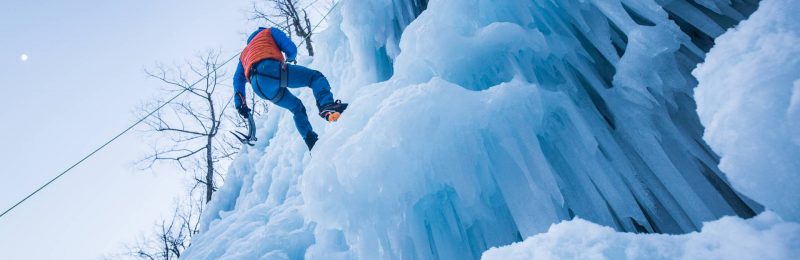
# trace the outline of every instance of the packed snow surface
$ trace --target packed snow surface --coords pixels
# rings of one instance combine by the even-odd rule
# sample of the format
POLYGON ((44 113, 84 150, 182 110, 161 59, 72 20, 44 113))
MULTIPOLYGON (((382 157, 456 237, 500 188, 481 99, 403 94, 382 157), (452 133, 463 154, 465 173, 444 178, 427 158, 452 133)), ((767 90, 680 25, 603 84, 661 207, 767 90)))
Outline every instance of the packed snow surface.
POLYGON ((707 61, 694 72, 699 81, 696 96, 700 118, 706 128, 704 137, 715 151, 722 156, 720 167, 731 180, 733 187, 770 208, 788 220, 800 221, 800 15, 800 4, 795 0, 765 0, 757 12, 750 18, 718 39, 718 43, 709 54, 707 61))
MULTIPOLYGON (((231 167, 224 183, 202 216, 202 230, 184 256, 188 259, 393 259, 476 259, 490 247, 510 244, 548 230, 551 224, 577 217, 621 231, 677 234, 699 230, 704 223, 729 214, 752 218, 763 207, 733 189, 717 166, 719 158, 702 140, 703 129, 695 111, 693 70, 713 45, 713 39, 756 10, 757 1, 613 0, 580 1, 522 0, 378 0, 368 1, 342 0, 330 18, 331 27, 318 36, 318 54, 309 66, 322 71, 331 80, 335 96, 351 104, 341 120, 334 124, 312 121, 321 139, 312 153, 308 153, 286 110, 273 108, 259 123, 257 146, 245 148, 231 167)), ((301 91, 304 104, 315 104, 308 90, 301 91)))
POLYGON ((548 232, 531 237, 522 242, 500 248, 493 248, 484 253, 483 260, 545 259, 718 259, 748 259, 759 260, 782 259, 800 259, 800 224, 782 221, 776 213, 766 212, 754 218, 746 220, 735 217, 725 217, 716 221, 705 223, 701 231, 682 235, 648 234, 639 234, 616 232, 610 228, 598 225, 581 219, 577 219, 552 225, 548 232))

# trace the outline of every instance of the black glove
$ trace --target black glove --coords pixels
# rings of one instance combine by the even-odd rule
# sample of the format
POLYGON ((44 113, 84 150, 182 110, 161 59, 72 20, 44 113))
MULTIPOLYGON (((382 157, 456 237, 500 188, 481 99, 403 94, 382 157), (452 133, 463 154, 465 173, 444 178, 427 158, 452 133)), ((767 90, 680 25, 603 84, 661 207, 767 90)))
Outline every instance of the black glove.
POLYGON ((251 111, 251 109, 245 104, 244 104, 237 108, 238 112, 242 117, 247 118, 248 118, 251 111))

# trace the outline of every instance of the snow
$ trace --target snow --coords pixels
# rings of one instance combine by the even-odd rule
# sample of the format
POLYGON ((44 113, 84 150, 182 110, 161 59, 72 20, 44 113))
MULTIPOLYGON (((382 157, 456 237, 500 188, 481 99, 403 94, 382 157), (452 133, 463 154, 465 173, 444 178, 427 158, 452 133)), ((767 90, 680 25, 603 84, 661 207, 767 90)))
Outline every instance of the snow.
POLYGON ((794 0, 766 0, 752 17, 718 39, 719 43, 709 54, 707 61, 694 72, 699 81, 696 97, 701 120, 706 127, 704 138, 716 152, 722 156, 720 167, 728 176, 736 189, 750 196, 789 220, 800 221, 800 139, 800 101, 800 18, 796 15, 800 10, 800 6, 794 0))
POLYGON ((571 220, 552 225, 548 232, 530 237, 522 242, 500 248, 492 248, 484 253, 482 259, 486 260, 499 259, 505 260, 512 259, 800 259, 800 224, 792 222, 785 222, 774 212, 765 212, 754 218, 746 220, 735 217, 725 217, 719 220, 705 223, 701 232, 694 232, 682 235, 646 234, 623 233, 580 219, 571 220))
MULTIPOLYGON (((311 120, 321 139, 309 154, 286 111, 272 108, 259 122, 257 145, 245 148, 229 169, 225 185, 219 189, 202 218, 202 230, 184 256, 188 259, 364 259, 407 258, 475 259, 491 247, 510 244, 546 231, 552 224, 576 217, 621 231, 681 234, 699 230, 705 222, 732 215, 751 217, 762 211, 761 205, 732 189, 717 166, 719 158, 702 140, 703 128, 696 114, 693 89, 697 82, 689 72, 702 60, 713 39, 755 10, 751 1, 704 1, 699 6, 683 0, 661 1, 440 0, 436 1, 387 0, 359 1, 343 0, 329 18, 331 26, 316 39, 319 56, 301 61, 323 72, 332 83, 335 96, 351 104, 341 120, 334 124, 311 120)), ((308 90, 297 92, 305 104, 315 104, 308 90)))

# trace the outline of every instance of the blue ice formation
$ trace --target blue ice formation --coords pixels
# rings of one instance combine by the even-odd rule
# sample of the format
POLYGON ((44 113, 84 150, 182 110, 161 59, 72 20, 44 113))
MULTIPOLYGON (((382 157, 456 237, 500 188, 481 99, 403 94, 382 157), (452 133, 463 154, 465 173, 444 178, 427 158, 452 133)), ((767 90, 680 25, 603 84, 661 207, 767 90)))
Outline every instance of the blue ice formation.
MULTIPOLYGON (((759 204, 733 190, 718 167, 719 158, 703 140, 703 128, 697 116, 693 90, 698 81, 689 73, 704 59, 715 38, 753 12, 759 6, 756 0, 376 0, 366 1, 342 0, 329 19, 330 26, 316 40, 318 53, 309 66, 324 72, 331 82, 336 96, 351 104, 343 118, 335 124, 313 121, 321 139, 310 155, 295 132, 289 112, 273 108, 259 123, 257 146, 244 149, 231 166, 224 184, 206 210, 201 231, 183 257, 190 259, 475 259, 490 247, 510 244, 547 230, 551 224, 576 217, 623 231, 655 233, 684 233, 701 229, 702 223, 728 215, 751 217, 763 210, 759 204)), ((296 92, 307 105, 314 101, 307 91, 296 92)))

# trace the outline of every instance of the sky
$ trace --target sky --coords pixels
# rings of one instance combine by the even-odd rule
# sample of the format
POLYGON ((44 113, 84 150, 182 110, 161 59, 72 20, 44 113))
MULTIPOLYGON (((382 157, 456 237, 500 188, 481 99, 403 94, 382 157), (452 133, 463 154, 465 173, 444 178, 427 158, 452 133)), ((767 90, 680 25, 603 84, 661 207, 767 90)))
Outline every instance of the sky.
MULTIPOLYGON (((2 121, 0 136, 0 211, 6 209, 128 126, 136 119, 135 108, 158 93, 160 83, 145 76, 143 69, 157 63, 178 64, 209 48, 219 48, 225 59, 238 52, 247 36, 258 23, 246 21, 251 1, 197 0, 138 0, 112 1, 90 0, 65 1, 57 0, 5 0, 0 5, 0 114, 2 121)), ((148 148, 144 132, 136 131, 126 135, 0 219, 0 252, 4 259, 94 259, 123 251, 124 244, 152 231, 157 219, 169 215, 175 196, 184 194, 183 174, 171 169, 137 171, 134 161, 143 157, 148 148)))

